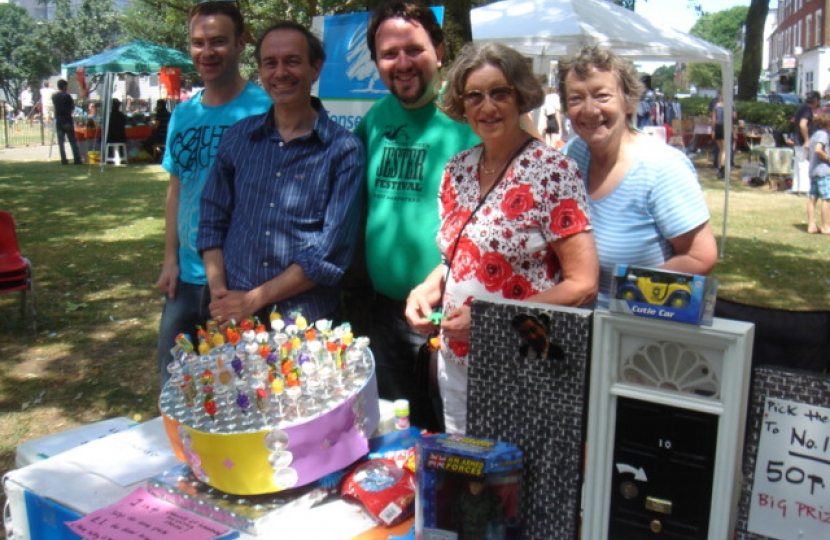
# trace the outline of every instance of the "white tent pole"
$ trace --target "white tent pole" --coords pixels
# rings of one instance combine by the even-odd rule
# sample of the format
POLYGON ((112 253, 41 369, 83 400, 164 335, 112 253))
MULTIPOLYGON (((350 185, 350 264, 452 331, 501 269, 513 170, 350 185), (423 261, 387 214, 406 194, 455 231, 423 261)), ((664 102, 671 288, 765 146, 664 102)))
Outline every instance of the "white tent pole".
POLYGON ((727 233, 727 227, 729 203, 732 147, 732 140, 733 122, 732 122, 734 74, 731 55, 728 60, 722 63, 723 88, 722 93, 724 100, 724 141, 726 153, 725 162, 720 164, 724 169, 724 201, 722 231, 719 256, 724 258, 727 233))
POLYGON ((101 129, 102 134, 100 152, 100 167, 103 172, 106 161, 106 145, 108 137, 109 120, 112 107, 112 96, 114 84, 115 73, 111 72, 107 72, 104 77, 103 92, 101 98, 102 102, 101 129))

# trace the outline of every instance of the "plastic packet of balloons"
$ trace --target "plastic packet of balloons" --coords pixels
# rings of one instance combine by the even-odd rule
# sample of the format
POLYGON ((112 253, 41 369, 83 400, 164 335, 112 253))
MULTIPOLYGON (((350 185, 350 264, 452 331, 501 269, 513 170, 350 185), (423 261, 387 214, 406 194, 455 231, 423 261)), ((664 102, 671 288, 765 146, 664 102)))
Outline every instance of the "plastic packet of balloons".
POLYGON ((357 466, 344 480, 341 490, 342 496, 359 502, 373 519, 386 526, 392 526, 409 517, 414 511, 415 495, 414 474, 408 469, 397 465, 392 459, 371 459, 357 466))

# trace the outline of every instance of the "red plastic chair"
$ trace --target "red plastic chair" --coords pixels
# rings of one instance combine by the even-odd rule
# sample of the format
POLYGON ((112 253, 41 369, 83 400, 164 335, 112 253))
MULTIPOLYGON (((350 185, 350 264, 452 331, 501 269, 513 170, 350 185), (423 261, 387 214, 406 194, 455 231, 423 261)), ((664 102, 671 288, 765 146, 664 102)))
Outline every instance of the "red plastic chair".
POLYGON ((10 214, 0 211, 0 293, 21 292, 21 317, 26 315, 26 292, 31 291, 31 299, 29 303, 29 309, 31 313, 33 329, 37 331, 34 284, 32 266, 29 260, 20 254, 14 220, 10 214))

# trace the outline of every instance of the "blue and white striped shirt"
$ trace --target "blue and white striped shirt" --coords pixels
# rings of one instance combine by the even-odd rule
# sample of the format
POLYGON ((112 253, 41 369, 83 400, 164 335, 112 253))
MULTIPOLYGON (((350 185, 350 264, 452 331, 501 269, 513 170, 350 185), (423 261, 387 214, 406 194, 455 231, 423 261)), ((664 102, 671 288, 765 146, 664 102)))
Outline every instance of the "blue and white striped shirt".
MULTIPOLYGON (((689 232, 709 220, 709 212, 693 165, 680 151, 655 138, 653 142, 649 139, 649 147, 637 155, 626 175, 613 192, 598 200, 589 199, 594 236, 599 256, 600 272, 598 307, 608 307, 613 271, 615 264, 627 264, 649 267, 659 267, 675 254, 668 240, 689 232)), ((587 184, 591 155, 585 141, 578 137, 569 141, 563 152, 576 161, 587 184)))
POLYGON ((223 137, 201 198, 201 215, 197 245, 200 253, 210 248, 222 248, 228 290, 248 291, 281 274, 292 264, 297 263, 316 287, 280 302, 278 308, 285 313, 299 309, 311 321, 331 314, 339 306, 339 284, 353 256, 357 237, 365 163, 362 145, 358 138, 328 118, 319 101, 313 98, 318 115, 311 133, 286 143, 275 128, 272 109, 263 115, 252 116, 233 125, 223 137))

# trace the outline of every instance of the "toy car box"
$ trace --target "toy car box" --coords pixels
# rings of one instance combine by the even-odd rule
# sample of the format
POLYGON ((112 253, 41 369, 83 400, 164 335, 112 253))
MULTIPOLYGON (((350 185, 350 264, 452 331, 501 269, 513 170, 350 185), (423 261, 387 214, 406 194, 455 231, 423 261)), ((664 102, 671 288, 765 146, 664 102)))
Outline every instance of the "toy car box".
POLYGON ((517 446, 504 442, 458 435, 441 434, 420 439, 416 445, 417 481, 415 535, 416 540, 501 540, 515 537, 520 529, 519 516, 519 495, 521 471, 523 464, 522 452, 517 446))
POLYGON ((690 324, 711 326, 713 317, 718 285, 718 281, 714 278, 665 270, 618 264, 614 270, 609 310, 647 317, 690 324))

